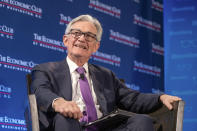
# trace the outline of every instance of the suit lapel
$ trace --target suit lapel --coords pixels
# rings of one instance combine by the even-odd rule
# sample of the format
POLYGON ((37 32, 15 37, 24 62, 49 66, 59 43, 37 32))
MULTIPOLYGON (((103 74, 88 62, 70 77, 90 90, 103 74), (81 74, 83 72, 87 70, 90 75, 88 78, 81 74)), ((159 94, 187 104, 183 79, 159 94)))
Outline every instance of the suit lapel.
MULTIPOLYGON (((89 72, 92 79, 93 83, 94 90, 97 98, 98 103, 100 106, 101 110, 103 114, 104 115, 108 114, 107 107, 106 98, 105 100, 104 91, 104 86, 103 84, 104 80, 100 78, 103 78, 103 76, 99 71, 95 69, 93 65, 89 64, 89 72)), ((60 66, 59 70, 57 74, 60 74, 57 77, 59 86, 60 88, 60 96, 64 97, 67 100, 72 100, 72 86, 70 73, 68 65, 66 59, 65 60, 60 62, 60 66)))
POLYGON ((69 69, 66 59, 65 60, 60 62, 60 66, 59 70, 60 69, 58 74, 59 74, 58 79, 59 89, 60 87, 59 91, 60 89, 60 96, 64 97, 66 100, 72 100, 72 89, 71 78, 69 69))
POLYGON ((103 87, 104 89, 103 82, 104 80, 100 78, 102 78, 102 74, 95 69, 93 65, 89 64, 89 72, 92 79, 93 85, 94 90, 97 98, 98 103, 100 106, 101 110, 104 116, 105 115, 108 113, 107 109, 107 105, 106 100, 104 95, 104 91, 103 87))

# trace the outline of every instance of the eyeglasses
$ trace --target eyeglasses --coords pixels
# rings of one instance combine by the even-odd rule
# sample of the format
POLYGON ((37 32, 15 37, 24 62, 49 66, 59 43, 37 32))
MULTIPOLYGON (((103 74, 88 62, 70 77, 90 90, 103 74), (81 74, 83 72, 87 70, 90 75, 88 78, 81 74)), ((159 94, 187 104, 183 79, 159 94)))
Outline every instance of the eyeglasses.
POLYGON ((83 32, 77 29, 71 29, 69 33, 67 34, 71 34, 75 39, 79 39, 83 34, 84 36, 86 41, 88 42, 92 42, 96 40, 97 40, 96 36, 97 35, 90 32, 83 32))

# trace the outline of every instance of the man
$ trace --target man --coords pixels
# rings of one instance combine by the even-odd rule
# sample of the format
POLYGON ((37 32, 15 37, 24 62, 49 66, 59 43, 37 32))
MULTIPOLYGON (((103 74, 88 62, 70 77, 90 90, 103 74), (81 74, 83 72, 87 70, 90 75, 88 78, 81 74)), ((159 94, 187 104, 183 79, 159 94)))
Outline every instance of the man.
MULTIPOLYGON (((114 109, 119 108, 137 113, 145 113, 150 112, 158 108, 163 103, 170 109, 172 109, 172 102, 180 100, 180 98, 163 94, 164 95, 150 94, 145 94, 126 88, 124 84, 108 69, 88 63, 88 61, 92 54, 99 49, 102 32, 102 28, 98 20, 89 15, 81 15, 71 21, 68 25, 63 38, 64 45, 67 47, 67 56, 65 60, 58 62, 51 62, 38 65, 32 71, 32 92, 36 95, 39 114, 40 126, 41 130, 64 131, 78 131, 82 130, 81 123, 93 121, 113 111, 114 109)), ((114 131, 153 131, 153 123, 152 119, 145 115, 139 115, 141 114, 133 116, 126 121, 118 124, 112 129, 108 128, 114 131)), ((86 129, 89 131, 97 130, 97 127, 91 127, 86 129)))

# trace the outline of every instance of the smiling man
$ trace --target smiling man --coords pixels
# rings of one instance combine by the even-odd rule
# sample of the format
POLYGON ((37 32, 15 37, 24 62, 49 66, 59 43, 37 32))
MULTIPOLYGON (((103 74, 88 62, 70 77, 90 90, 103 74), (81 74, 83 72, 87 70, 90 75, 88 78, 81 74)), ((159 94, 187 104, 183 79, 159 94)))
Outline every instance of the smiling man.
POLYGON ((108 114, 118 108, 137 113, 139 113, 116 125, 112 127, 108 127, 104 130, 121 131, 153 131, 153 122, 151 118, 145 115, 139 114, 151 112, 160 107, 163 102, 169 109, 172 109, 172 102, 180 100, 182 99, 174 96, 153 94, 146 94, 135 91, 128 88, 108 69, 88 63, 88 61, 93 53, 99 49, 102 32, 102 28, 98 20, 89 15, 81 15, 72 20, 68 25, 62 40, 67 48, 67 56, 65 60, 58 62, 51 62, 38 65, 32 69, 32 83, 31 87, 32 91, 36 96, 39 114, 40 128, 41 131, 80 131, 82 130, 93 131, 97 130, 104 131, 95 126, 86 128, 83 127, 84 123, 88 123, 98 119, 108 114))
MULTIPOLYGON (((79 21, 73 23, 71 28, 68 27, 66 31, 66 35, 64 35, 63 39, 64 43, 68 50, 68 57, 79 66, 83 66, 89 59, 92 54, 93 53, 97 51, 100 45, 100 43, 97 39, 97 29, 93 23, 86 21, 79 21)), ((100 29, 101 31, 103 30, 101 29, 100 29)))

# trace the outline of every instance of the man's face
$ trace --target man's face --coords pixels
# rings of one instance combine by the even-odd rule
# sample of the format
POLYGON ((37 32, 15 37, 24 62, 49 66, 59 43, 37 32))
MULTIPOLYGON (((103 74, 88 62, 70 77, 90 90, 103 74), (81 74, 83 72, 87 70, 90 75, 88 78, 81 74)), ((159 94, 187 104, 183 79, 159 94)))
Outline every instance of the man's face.
POLYGON ((93 53, 97 51, 100 45, 100 44, 94 37, 95 33, 96 35, 97 33, 96 27, 91 23, 86 21, 81 21, 74 23, 71 28, 71 32, 66 35, 64 35, 63 40, 64 44, 67 48, 69 58, 79 58, 83 59, 87 61, 93 53), (79 32, 83 32, 82 35, 77 37, 77 34, 81 33, 79 32), (91 41, 88 41, 90 40, 86 38, 88 37, 91 37, 91 41), (85 36, 84 33, 90 34, 85 36))

